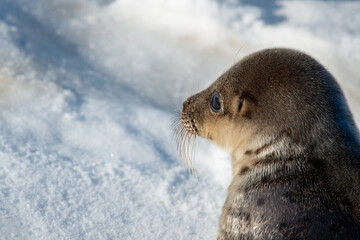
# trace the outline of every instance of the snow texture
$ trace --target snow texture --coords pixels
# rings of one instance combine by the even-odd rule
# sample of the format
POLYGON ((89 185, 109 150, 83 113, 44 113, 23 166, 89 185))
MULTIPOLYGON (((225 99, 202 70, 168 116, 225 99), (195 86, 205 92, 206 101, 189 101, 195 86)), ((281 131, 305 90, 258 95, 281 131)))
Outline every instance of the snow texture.
POLYGON ((358 71, 360 64, 360 2, 271 1, 159 0, 0 0, 0 239, 215 239, 221 207, 226 197, 226 189, 231 180, 230 156, 206 141, 198 139, 195 160, 198 178, 191 176, 177 153, 171 126, 176 111, 181 111, 182 103, 188 96, 206 87, 236 61, 255 50, 277 46, 295 48, 308 53, 320 61, 337 78, 345 93, 358 126, 360 122, 360 79, 358 71))

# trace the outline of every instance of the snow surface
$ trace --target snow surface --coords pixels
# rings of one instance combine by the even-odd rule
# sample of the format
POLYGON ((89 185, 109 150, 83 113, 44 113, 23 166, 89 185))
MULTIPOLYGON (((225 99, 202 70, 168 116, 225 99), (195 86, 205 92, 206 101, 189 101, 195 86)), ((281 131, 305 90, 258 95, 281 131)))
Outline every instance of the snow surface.
POLYGON ((255 50, 274 46, 289 47, 305 51, 320 61, 340 82, 358 125, 360 121, 360 79, 358 71, 360 64, 360 2, 271 1, 157 0, 36 0, 0 0, 0 239, 215 239, 219 215, 226 196, 226 189, 231 180, 230 156, 201 138, 197 140, 195 163, 198 178, 192 177, 178 156, 171 126, 176 111, 181 111, 183 99, 207 86, 236 61, 255 50))

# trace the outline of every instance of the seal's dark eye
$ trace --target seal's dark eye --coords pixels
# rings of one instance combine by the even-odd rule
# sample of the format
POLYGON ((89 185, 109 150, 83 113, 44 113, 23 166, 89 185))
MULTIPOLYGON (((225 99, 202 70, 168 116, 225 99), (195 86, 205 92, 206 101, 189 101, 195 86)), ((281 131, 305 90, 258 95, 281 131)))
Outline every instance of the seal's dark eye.
POLYGON ((214 92, 210 100, 210 105, 212 110, 217 113, 221 111, 221 102, 219 94, 216 92, 214 92))

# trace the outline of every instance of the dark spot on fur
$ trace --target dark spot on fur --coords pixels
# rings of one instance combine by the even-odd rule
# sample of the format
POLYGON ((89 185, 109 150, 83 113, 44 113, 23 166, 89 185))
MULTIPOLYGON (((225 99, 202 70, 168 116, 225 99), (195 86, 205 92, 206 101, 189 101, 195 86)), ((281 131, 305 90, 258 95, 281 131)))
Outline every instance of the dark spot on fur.
POLYGON ((268 180, 270 180, 268 176, 266 176, 266 175, 261 178, 261 183, 264 184, 268 182, 270 181, 268 180))
POLYGON ((287 190, 284 194, 284 197, 288 199, 290 202, 291 203, 296 203, 296 198, 295 200, 294 192, 290 190, 288 192, 287 190))
POLYGON ((245 153, 245 155, 250 155, 254 152, 251 150, 246 150, 245 153))
POLYGON ((240 93, 239 89, 235 89, 234 92, 235 95, 240 95, 240 93))
POLYGON ((241 211, 239 215, 239 218, 243 220, 244 221, 249 223, 251 220, 250 214, 249 212, 245 212, 241 211))
POLYGON ((241 96, 242 99, 245 99, 249 101, 250 102, 254 103, 255 105, 257 104, 257 100, 250 92, 244 91, 241 96))
POLYGON ((244 175, 245 174, 249 171, 249 167, 246 166, 244 167, 240 170, 240 175, 244 175))
POLYGON ((231 207, 230 205, 227 209, 228 213, 229 212, 231 211, 231 207))
POLYGON ((289 129, 285 129, 282 131, 282 135, 286 137, 290 138, 292 134, 291 135, 291 130, 289 129))
POLYGON ((259 148, 255 150, 255 154, 258 154, 270 146, 275 142, 282 138, 283 136, 282 132, 281 134, 279 134, 276 138, 265 144, 259 148))
POLYGON ((250 222, 251 220, 250 213, 246 213, 248 214, 246 215, 244 220, 247 222, 250 222))
POLYGON ((255 154, 258 154, 273 144, 274 140, 272 141, 268 142, 270 143, 265 144, 261 147, 255 150, 255 154))
MULTIPOLYGON (((257 167, 258 166, 271 164, 275 163, 275 160, 273 159, 264 159, 259 161, 258 161, 254 163, 253 162, 253 166, 257 167)), ((258 154, 257 152, 254 153, 258 154)))
POLYGON ((263 198, 258 198, 257 201, 257 205, 259 206, 263 206, 265 203, 265 199, 263 198))
POLYGON ((280 222, 278 226, 278 227, 280 231, 287 227, 289 225, 285 222, 280 222))
POLYGON ((270 144, 266 144, 268 145, 265 145, 262 147, 255 150, 255 154, 257 155, 258 154, 270 144))

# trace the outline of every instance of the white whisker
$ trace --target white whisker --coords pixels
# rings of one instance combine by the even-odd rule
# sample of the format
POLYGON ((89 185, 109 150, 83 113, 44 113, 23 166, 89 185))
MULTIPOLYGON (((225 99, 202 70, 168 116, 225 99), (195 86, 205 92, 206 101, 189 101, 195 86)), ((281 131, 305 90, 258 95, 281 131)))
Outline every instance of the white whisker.
POLYGON ((174 121, 172 125, 173 129, 174 137, 176 142, 177 148, 177 150, 179 154, 179 158, 182 158, 186 164, 187 167, 189 172, 190 173, 197 178, 197 176, 195 168, 193 162, 195 155, 195 150, 196 134, 194 134, 189 131, 185 128, 184 127, 179 119, 174 119, 174 121))

